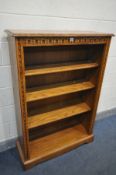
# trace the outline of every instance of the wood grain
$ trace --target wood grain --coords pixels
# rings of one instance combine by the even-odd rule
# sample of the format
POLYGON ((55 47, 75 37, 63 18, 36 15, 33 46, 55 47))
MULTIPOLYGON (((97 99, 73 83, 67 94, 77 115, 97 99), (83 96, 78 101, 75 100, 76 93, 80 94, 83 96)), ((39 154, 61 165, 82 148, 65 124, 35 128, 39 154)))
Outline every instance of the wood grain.
POLYGON ((66 64, 67 63, 63 64, 51 65, 36 67, 36 66, 32 68, 27 68, 29 69, 25 71, 25 76, 41 75, 54 73, 71 71, 75 70, 88 69, 98 67, 98 64, 96 63, 84 63, 86 64, 80 63, 82 64, 75 63, 71 64, 73 63, 68 63, 66 64))
POLYGON ((97 36, 95 37, 100 36, 115 36, 111 33, 102 33, 98 32, 100 33, 93 31, 73 31, 75 30, 71 31, 59 31, 55 30, 57 31, 47 30, 6 30, 7 33, 12 36, 19 37, 30 37, 45 36, 49 37, 52 36, 50 37, 55 36, 63 36, 63 37, 67 36, 71 37, 69 36, 79 36, 77 37, 81 36, 85 37, 90 36, 90 37, 97 36))
POLYGON ((31 159, 38 157, 40 159, 42 159, 51 155, 51 154, 55 154, 57 152, 62 151, 67 148, 71 147, 75 145, 79 145, 77 144, 86 137, 88 136, 87 132, 86 131, 82 125, 80 124, 81 125, 74 126, 70 128, 62 130, 58 132, 52 134, 30 142, 30 151, 31 149, 30 155, 31 153, 31 159))
POLYGON ((66 107, 59 109, 55 110, 45 113, 38 115, 32 116, 28 118, 28 127, 29 129, 40 126, 46 124, 57 121, 62 119, 72 117, 70 116, 78 115, 82 113, 87 112, 91 110, 89 106, 85 103, 80 103, 82 104, 77 104, 66 107))
MULTIPOLYGON (((36 147, 36 149, 34 153, 32 149, 32 151, 31 158, 27 160, 25 160, 21 157, 23 154, 22 150, 20 148, 20 144, 17 144, 17 146, 20 156, 23 167, 24 165, 25 170, 26 170, 37 164, 42 162, 46 160, 48 160, 56 156, 58 156, 71 150, 75 148, 76 148, 82 144, 92 142, 94 138, 92 134, 90 135, 87 134, 87 135, 83 133, 84 134, 79 134, 78 139, 77 137, 77 141, 75 137, 75 141, 70 142, 72 141, 70 140, 69 139, 68 144, 67 146, 62 144, 61 147, 60 146, 58 150, 57 147, 53 148, 52 147, 52 151, 51 149, 49 153, 49 151, 45 151, 45 153, 43 157, 41 154, 39 156, 39 152, 36 150, 39 150, 38 147, 36 147)), ((30 144, 30 150, 32 146, 33 149, 33 144, 32 142, 31 142, 32 144, 30 144)), ((38 144, 35 146, 41 146, 43 146, 39 144, 39 141, 38 144)), ((80 132, 77 132, 77 136, 78 134, 80 132)), ((63 144, 63 140, 61 140, 62 142, 63 144)), ((66 142, 65 140, 65 144, 67 144, 66 142)))
POLYGON ((79 83, 71 82, 73 83, 64 86, 60 86, 41 90, 39 89, 35 91, 31 92, 27 92, 26 95, 26 100, 27 102, 31 102, 33 101, 47 98, 54 97, 66 94, 75 93, 73 92, 78 92, 94 88, 94 85, 90 82, 83 82, 79 83))

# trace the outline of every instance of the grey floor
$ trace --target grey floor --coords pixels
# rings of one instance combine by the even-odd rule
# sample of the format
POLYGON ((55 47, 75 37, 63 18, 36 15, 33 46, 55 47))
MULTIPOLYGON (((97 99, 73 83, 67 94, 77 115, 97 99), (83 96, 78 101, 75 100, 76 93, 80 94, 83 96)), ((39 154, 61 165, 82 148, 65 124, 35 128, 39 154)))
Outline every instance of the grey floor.
POLYGON ((112 116, 101 120, 97 121, 95 125, 94 130, 95 139, 93 143, 83 145, 80 147, 74 150, 63 155, 38 165, 29 170, 25 171, 22 168, 21 164, 19 160, 18 154, 15 148, 4 152, 0 153, 0 175, 116 175, 116 116, 112 116))

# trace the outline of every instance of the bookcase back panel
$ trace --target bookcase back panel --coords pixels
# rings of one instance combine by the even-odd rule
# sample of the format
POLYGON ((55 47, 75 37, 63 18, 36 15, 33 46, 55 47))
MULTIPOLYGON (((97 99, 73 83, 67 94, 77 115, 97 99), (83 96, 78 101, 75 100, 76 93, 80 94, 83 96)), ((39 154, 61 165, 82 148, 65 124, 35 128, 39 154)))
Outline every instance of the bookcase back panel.
POLYGON ((73 94, 59 96, 51 98, 50 98, 43 100, 36 101, 27 103, 27 106, 29 117, 33 117, 33 115, 44 113, 46 113, 46 112, 61 108, 65 106, 68 106, 72 104, 76 104, 82 102, 83 100, 83 94, 81 93, 71 93, 73 94))
POLYGON ((26 77, 26 84, 27 90, 32 88, 39 87, 46 88, 46 86, 47 86, 63 83, 67 83, 71 81, 77 81, 77 82, 81 81, 85 81, 91 79, 91 77, 95 74, 95 70, 97 71, 97 67, 96 69, 85 70, 73 71, 58 73, 49 74, 45 75, 33 76, 26 77))
POLYGON ((86 61, 94 61, 97 59, 98 55, 100 55, 103 49, 104 44, 100 44, 98 45, 77 45, 59 46, 49 46, 41 47, 43 46, 37 47, 25 47, 24 49, 25 63, 25 67, 30 67, 44 65, 49 64, 47 65, 54 64, 63 63, 72 62, 79 61, 77 62, 86 61), (98 51, 99 49, 99 53, 98 51))
POLYGON ((74 116, 70 118, 59 121, 45 125, 29 130, 29 138, 30 140, 37 139, 43 137, 44 137, 53 133, 63 130, 67 128, 69 128, 76 125, 83 125, 83 126, 85 129, 86 131, 86 126, 84 126, 83 118, 85 120, 86 117, 88 117, 88 113, 84 113, 86 114, 81 114, 78 116, 74 116))

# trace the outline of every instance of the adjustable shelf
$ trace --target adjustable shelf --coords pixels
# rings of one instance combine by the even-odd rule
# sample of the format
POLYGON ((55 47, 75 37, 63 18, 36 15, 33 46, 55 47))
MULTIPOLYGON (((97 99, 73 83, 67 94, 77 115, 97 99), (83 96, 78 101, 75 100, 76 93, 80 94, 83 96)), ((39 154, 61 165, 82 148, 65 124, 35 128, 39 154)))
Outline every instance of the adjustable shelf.
POLYGON ((73 63, 69 62, 71 63, 57 64, 50 65, 44 66, 35 66, 28 68, 27 69, 25 72, 25 76, 28 76, 41 75, 55 73, 64 72, 76 70, 86 69, 90 69, 98 67, 98 63, 83 63, 83 62, 79 64, 80 63, 75 62, 73 63))
POLYGON ((43 125, 53 122, 63 119, 68 118, 72 116, 81 114, 87 112, 91 110, 89 106, 85 103, 79 103, 81 104, 76 104, 60 108, 60 109, 55 110, 48 112, 42 114, 36 115, 29 117, 28 122, 28 128, 30 129, 43 125))
POLYGON ((72 93, 86 90, 94 88, 94 84, 92 84, 92 83, 88 81, 89 82, 80 82, 82 83, 74 82, 66 83, 58 85, 54 85, 46 87, 44 88, 46 89, 40 88, 41 89, 36 88, 38 89, 33 89, 26 93, 26 101, 29 102, 37 100, 39 100, 47 98, 54 97, 66 94, 68 94, 72 93))
POLYGON ((93 129, 99 97, 106 63, 108 51, 112 34, 87 33, 69 32, 62 33, 56 32, 51 33, 46 32, 40 33, 41 32, 17 31, 7 31, 9 36, 9 44, 11 57, 15 99, 17 120, 17 126, 19 138, 17 142, 17 147, 23 164, 26 169, 38 163, 49 159, 71 150, 82 144, 91 142, 93 139, 93 129))

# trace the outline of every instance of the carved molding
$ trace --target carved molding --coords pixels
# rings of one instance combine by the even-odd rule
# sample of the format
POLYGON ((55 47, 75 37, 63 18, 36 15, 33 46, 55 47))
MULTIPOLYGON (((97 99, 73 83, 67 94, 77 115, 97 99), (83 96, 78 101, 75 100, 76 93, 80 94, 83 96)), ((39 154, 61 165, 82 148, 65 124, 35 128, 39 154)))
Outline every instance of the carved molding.
POLYGON ((35 46, 44 45, 42 46, 47 45, 68 45, 83 44, 93 44, 106 43, 109 38, 110 37, 25 37, 23 38, 19 38, 18 40, 19 44, 22 44, 24 46, 35 46))

